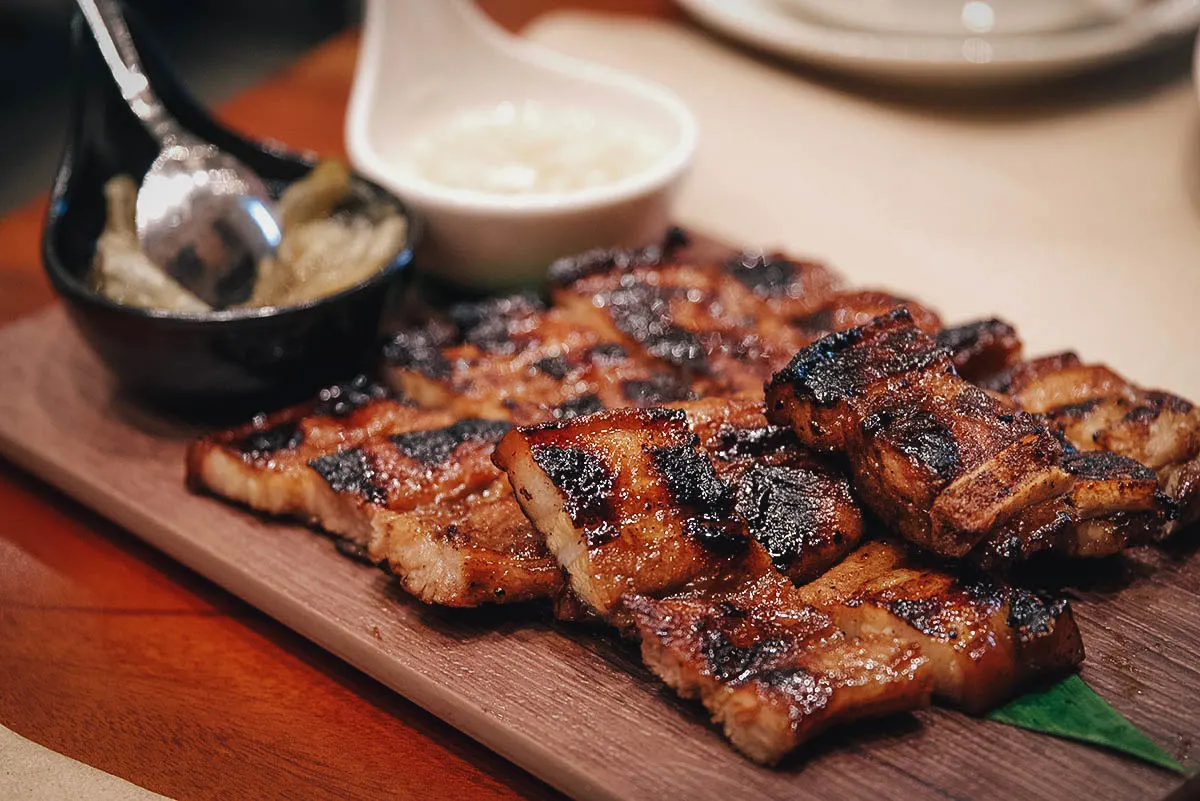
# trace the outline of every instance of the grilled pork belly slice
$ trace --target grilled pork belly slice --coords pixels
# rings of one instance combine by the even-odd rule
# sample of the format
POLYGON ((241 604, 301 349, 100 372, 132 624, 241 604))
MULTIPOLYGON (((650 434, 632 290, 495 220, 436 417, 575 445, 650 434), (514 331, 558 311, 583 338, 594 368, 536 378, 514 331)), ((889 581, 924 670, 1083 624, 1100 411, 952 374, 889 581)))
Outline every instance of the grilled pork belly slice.
POLYGON ((331 399, 259 420, 247 427, 199 441, 188 450, 189 484, 272 514, 298 517, 348 541, 376 561, 383 561, 409 591, 425 602, 461 606, 555 596, 563 586, 559 569, 513 499, 507 485, 490 461, 491 448, 509 426, 499 421, 468 420, 453 422, 447 413, 420 409, 380 397, 382 391, 351 393, 342 389, 331 399))
POLYGON ((373 436, 444 426, 454 421, 446 412, 420 409, 396 399, 385 387, 361 378, 322 390, 317 400, 270 415, 258 416, 249 424, 192 442, 187 452, 187 481, 194 490, 207 491, 269 514, 308 519, 314 493, 321 491, 322 482, 308 467, 309 460, 357 446, 373 436))
POLYGON ((623 603, 640 637, 643 662, 683 698, 699 698, 734 746, 756 762, 772 764, 830 725, 922 707, 929 703, 931 676, 927 663, 917 647, 888 636, 849 637, 835 627, 831 618, 801 601, 794 587, 777 573, 765 572, 759 578, 724 591, 688 592, 658 599, 639 595, 627 596, 623 603))
POLYGON ((835 272, 819 262, 791 258, 780 252, 767 253, 747 251, 726 260, 720 266, 726 275, 738 281, 784 319, 793 320, 813 314, 836 292, 841 288, 842 280, 835 272))
POLYGON ((803 341, 799 333, 749 289, 714 265, 666 264, 628 269, 592 272, 554 289, 555 304, 572 316, 603 332, 603 336, 624 346, 630 353, 641 354, 669 365, 696 380, 698 394, 707 396, 737 394, 755 396, 772 370, 782 366, 803 341))
POLYGON ((477 336, 436 350, 436 358, 416 359, 399 344, 411 342, 414 336, 402 332, 392 339, 393 346, 385 349, 385 371, 391 384, 419 406, 447 409, 459 416, 482 416, 525 424, 586 414, 606 408, 655 405, 692 398, 691 386, 677 371, 655 361, 631 356, 620 343, 604 340, 601 334, 558 309, 544 310, 529 308, 516 319, 512 315, 487 338, 477 336))
POLYGON ((1051 601, 1031 592, 982 579, 960 579, 926 566, 900 543, 877 541, 866 544, 800 592, 805 599, 831 616, 839 628, 851 635, 895 638, 912 646, 931 660, 935 696, 970 712, 981 713, 1014 695, 1022 686, 1066 673, 1082 662, 1084 654, 1079 631, 1066 601, 1051 601))
POLYGON ((915 325, 907 309, 897 309, 863 326, 827 336, 799 352, 789 365, 773 377, 767 389, 767 416, 774 424, 790 424, 803 444, 818 450, 844 452, 850 464, 857 494, 871 510, 909 539, 944 556, 961 556, 1022 510, 1061 493, 1072 481, 1059 464, 1064 453, 1061 444, 1029 415, 1014 410, 957 376, 947 352, 915 325))
POLYGON ((555 614, 562 619, 576 619, 577 612, 568 611, 562 600, 564 586, 559 568, 513 498, 508 482, 501 478, 486 487, 456 499, 410 511, 366 507, 371 526, 369 557, 397 576, 404 589, 426 603, 469 608, 489 603, 512 603, 546 598, 554 599, 563 610, 555 614))
POLYGON ((501 440, 492 459, 507 473, 519 502, 569 576, 575 593, 603 617, 611 618, 621 597, 628 593, 663 595, 726 573, 733 558, 746 552, 749 540, 744 529, 731 520, 735 499, 731 488, 720 481, 680 410, 662 408, 646 410, 623 409, 605 412, 562 423, 550 423, 514 431, 501 440))
POLYGON ((540 537, 521 514, 505 481, 489 459, 494 445, 510 427, 502 421, 467 419, 442 428, 373 438, 358 447, 314 459, 309 465, 324 481, 324 491, 317 494, 309 515, 320 527, 363 544, 372 560, 385 563, 406 589, 425 602, 453 606, 474 606, 483 603, 504 603, 551 597, 561 590, 561 574, 540 537))
POLYGON ((1067 556, 1089 558, 1114 555, 1127 547, 1149 541, 1174 516, 1174 504, 1159 489, 1156 473, 1135 460, 1107 452, 1081 452, 1069 447, 1060 465, 1072 478, 1072 486, 1065 493, 1027 509, 1004 525, 978 547, 974 555, 981 566, 991 571, 1004 570, 1040 551, 1051 550, 1067 556))
POLYGON ((987 319, 940 330, 936 334, 937 344, 950 352, 951 359, 959 375, 968 381, 975 382, 1003 371, 1017 363, 1021 356, 1022 344, 1014 328, 1009 324, 997 319, 987 319))
POLYGON ((810 343, 830 333, 841 331, 866 324, 875 318, 899 308, 907 308, 918 328, 933 335, 943 326, 936 312, 915 301, 878 290, 866 289, 833 293, 822 305, 809 314, 793 318, 792 322, 804 333, 806 342, 810 343))
POLYGON ((831 619, 802 601, 790 580, 776 570, 762 546, 750 536, 736 514, 734 488, 722 481, 680 409, 625 410, 514 431, 502 440, 493 458, 506 470, 520 503, 567 571, 576 594, 610 622, 641 637, 644 662, 684 697, 699 697, 736 747, 757 761, 773 762, 829 724, 926 705, 932 682, 917 648, 885 637, 848 638, 834 627, 831 619))
POLYGON ((801 446, 791 429, 768 424, 760 402, 737 399, 710 399, 676 405, 686 412, 690 429, 697 434, 720 479, 734 488, 736 497, 735 510, 748 527, 750 535, 766 549, 776 567, 798 584, 813 579, 857 547, 863 536, 863 515, 844 473, 826 459, 801 446))
POLYGON ((1105 451, 1134 459, 1156 472, 1159 486, 1175 505, 1177 514, 1159 527, 1163 535, 1200 517, 1200 488, 1195 480, 1200 473, 1200 408, 1170 393, 1139 388, 1105 366, 1083 364, 1074 353, 1062 353, 1019 363, 981 383, 988 389, 1005 395, 1026 410, 1037 414, 1069 443, 1082 451, 1105 451))

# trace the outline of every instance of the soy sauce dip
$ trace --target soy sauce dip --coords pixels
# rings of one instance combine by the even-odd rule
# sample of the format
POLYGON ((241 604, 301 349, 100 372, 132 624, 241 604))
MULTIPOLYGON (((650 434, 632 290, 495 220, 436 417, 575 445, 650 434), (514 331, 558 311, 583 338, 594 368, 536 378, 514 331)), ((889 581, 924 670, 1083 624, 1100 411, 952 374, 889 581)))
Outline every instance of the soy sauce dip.
POLYGON ((669 142, 635 120, 611 112, 525 101, 502 103, 492 107, 467 110, 402 143, 397 151, 397 166, 412 178, 457 190, 492 196, 562 195, 615 184, 650 169, 667 150, 669 142))

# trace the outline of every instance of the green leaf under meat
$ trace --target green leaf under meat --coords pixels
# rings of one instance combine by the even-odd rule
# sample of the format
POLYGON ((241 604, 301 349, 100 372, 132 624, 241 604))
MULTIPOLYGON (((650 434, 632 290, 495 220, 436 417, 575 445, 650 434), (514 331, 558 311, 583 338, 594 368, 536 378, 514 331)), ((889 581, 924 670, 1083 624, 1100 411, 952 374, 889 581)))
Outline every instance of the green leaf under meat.
POLYGON ((1129 755, 1177 773, 1185 773, 1183 766, 1152 741, 1112 707, 1076 674, 1043 691, 1027 694, 988 714, 988 718, 1002 723, 1101 746, 1129 755))

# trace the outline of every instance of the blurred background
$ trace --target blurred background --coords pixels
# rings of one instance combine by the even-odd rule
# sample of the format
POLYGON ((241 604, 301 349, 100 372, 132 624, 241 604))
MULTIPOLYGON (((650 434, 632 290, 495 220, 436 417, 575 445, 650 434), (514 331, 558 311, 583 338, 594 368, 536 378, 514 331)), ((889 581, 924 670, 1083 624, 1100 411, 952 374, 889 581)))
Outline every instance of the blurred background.
MULTIPOLYGON (((361 0, 125 0, 151 24, 193 92, 209 104, 223 100, 295 60, 306 49, 361 19, 361 0)), ((0 0, 0 124, 0 215, 47 188, 52 178, 66 132, 68 78, 68 23, 75 6, 72 0, 0 0)))

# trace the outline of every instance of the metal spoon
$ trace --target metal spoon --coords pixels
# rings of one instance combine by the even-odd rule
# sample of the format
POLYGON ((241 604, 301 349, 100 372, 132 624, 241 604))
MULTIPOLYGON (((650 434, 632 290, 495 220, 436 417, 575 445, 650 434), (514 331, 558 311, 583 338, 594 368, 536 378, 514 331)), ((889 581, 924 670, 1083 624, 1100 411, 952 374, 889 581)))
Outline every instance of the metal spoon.
POLYGON ((254 285, 260 259, 275 252, 282 234, 263 180, 240 161, 188 133, 168 112, 150 87, 120 8, 115 0, 76 0, 127 104, 160 146, 160 151, 143 179, 136 201, 136 225, 142 250, 158 266, 202 300, 219 309, 248 300, 254 285))

